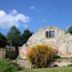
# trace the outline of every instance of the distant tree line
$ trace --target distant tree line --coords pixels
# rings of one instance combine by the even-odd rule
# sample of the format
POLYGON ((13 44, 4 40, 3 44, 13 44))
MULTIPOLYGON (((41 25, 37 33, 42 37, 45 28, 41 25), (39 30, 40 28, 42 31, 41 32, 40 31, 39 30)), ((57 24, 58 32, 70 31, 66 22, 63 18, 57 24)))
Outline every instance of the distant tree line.
POLYGON ((22 34, 21 33, 19 29, 17 27, 13 26, 14 27, 11 27, 7 35, 8 36, 6 36, 1 33, 0 34, 0 48, 3 47, 3 48, 7 46, 6 45, 12 46, 16 47, 21 46, 25 43, 26 43, 26 42, 28 39, 32 34, 33 33, 29 30, 28 29, 24 30, 22 34))

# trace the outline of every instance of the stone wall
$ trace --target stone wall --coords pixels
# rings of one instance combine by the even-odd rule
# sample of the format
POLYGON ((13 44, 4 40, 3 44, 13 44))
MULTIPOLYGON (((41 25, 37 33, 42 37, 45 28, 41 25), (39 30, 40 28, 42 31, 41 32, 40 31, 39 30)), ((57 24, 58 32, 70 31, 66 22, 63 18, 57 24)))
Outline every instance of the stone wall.
POLYGON ((4 49, 0 49, 0 59, 4 59, 6 54, 6 50, 4 49))
POLYGON ((20 67, 27 68, 31 68, 31 64, 29 60, 25 59, 19 59, 17 62, 18 65, 19 63, 20 67))
POLYGON ((29 48, 35 45, 40 44, 50 45, 51 47, 57 50, 58 50, 58 55, 62 57, 72 57, 72 36, 68 33, 67 33, 63 30, 56 27, 45 27, 47 28, 42 28, 40 29, 36 32, 28 39, 27 43, 23 45, 23 46, 19 48, 19 57, 25 59, 26 57, 26 52, 28 49, 29 48), (55 33, 55 34, 54 38, 47 38, 46 35, 46 31, 54 31, 55 33))
POLYGON ((60 67, 72 65, 72 59, 57 59, 49 65, 51 66, 49 67, 56 67, 54 66, 60 67))

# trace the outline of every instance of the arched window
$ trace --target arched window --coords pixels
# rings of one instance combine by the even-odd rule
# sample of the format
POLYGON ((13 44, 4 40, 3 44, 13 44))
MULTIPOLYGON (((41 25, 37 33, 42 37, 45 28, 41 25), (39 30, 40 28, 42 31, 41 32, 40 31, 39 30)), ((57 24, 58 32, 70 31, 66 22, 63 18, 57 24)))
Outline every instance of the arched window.
POLYGON ((54 31, 46 31, 46 37, 51 38, 52 38, 56 35, 54 35, 54 31))

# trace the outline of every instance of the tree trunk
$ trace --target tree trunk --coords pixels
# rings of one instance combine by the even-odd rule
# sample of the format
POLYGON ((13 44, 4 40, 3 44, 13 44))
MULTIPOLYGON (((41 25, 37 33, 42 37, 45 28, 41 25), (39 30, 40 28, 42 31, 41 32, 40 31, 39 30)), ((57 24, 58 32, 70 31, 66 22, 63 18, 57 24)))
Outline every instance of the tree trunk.
POLYGON ((18 46, 15 47, 15 51, 16 59, 18 57, 19 53, 19 51, 18 46))

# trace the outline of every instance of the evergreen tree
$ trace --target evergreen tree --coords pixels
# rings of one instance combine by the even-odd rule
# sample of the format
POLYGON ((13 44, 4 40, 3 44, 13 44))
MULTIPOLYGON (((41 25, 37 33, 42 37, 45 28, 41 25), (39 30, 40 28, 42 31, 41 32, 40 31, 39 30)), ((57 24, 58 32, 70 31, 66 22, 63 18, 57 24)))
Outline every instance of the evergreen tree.
POLYGON ((1 33, 0 34, 0 47, 5 47, 7 43, 6 37, 1 33))
POLYGON ((28 39, 32 34, 32 32, 31 32, 27 29, 25 30, 24 31, 22 35, 22 44, 26 43, 28 39))

